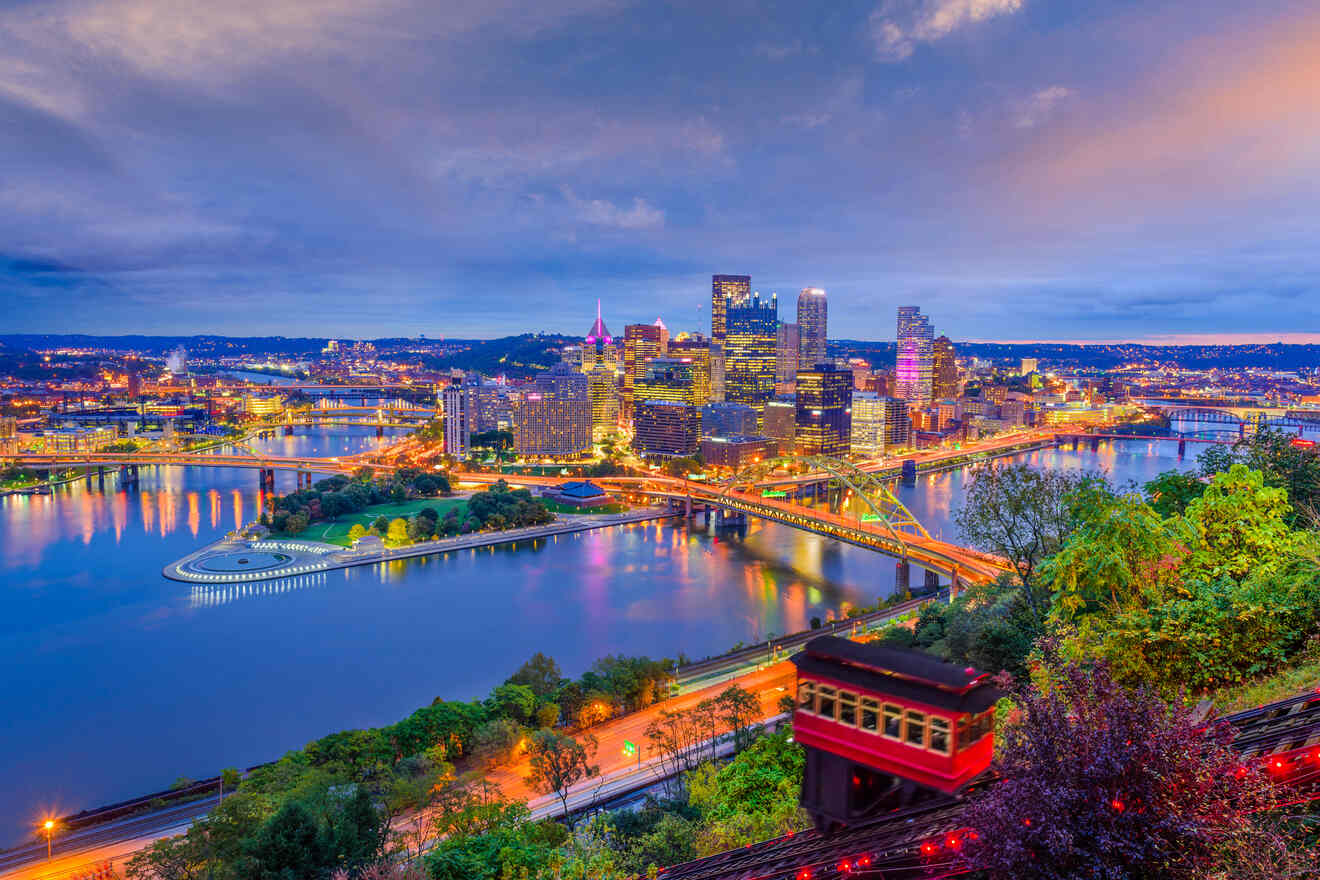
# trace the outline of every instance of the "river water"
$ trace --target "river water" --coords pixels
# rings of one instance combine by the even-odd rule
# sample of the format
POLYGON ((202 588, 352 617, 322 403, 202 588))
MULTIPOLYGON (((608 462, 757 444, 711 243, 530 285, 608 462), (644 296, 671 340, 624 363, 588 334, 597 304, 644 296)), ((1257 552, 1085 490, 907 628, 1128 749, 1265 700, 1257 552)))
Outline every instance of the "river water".
MULTIPOLYGON (((255 471, 169 467, 143 470, 138 487, 78 482, 49 495, 0 498, 0 701, 6 719, 0 730, 0 845, 20 839, 40 814, 76 811, 168 787, 178 776, 198 778, 271 759, 333 730, 390 723, 435 697, 478 698, 536 650, 551 654, 571 676, 610 652, 701 658, 736 644, 806 628, 813 616, 830 617, 893 592, 895 577, 891 558, 756 520, 743 532, 703 533, 672 522, 639 524, 499 548, 485 548, 280 582, 259 594, 214 593, 162 578, 161 567, 255 516, 260 502, 255 471)), ((1194 467, 1194 449, 1181 461, 1172 442, 1118 441, 1093 450, 1052 449, 1019 456, 1037 466, 1105 470, 1118 482, 1147 480, 1164 469, 1194 467)), ((958 537, 951 517, 968 475, 958 470, 923 477, 898 495, 935 536, 958 537)), ((257 441, 258 448, 282 455, 342 455, 377 444, 373 429, 337 428, 257 441)), ((279 473, 278 490, 293 489, 293 474, 279 473)))

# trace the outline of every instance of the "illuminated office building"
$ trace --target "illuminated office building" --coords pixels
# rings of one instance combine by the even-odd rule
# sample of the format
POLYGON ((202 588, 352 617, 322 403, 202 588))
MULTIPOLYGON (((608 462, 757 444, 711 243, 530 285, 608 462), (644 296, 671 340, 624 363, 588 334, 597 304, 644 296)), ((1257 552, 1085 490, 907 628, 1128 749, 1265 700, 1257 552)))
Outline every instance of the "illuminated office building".
POLYGON ((647 360, 666 356, 668 343, 668 330, 658 318, 654 324, 635 324, 625 326, 623 361, 623 396, 624 418, 629 420, 634 399, 633 390, 634 383, 644 375, 647 360))
POLYGON ((522 456, 562 459, 579 457, 590 452, 592 440, 592 417, 587 377, 563 362, 540 374, 514 405, 514 426, 515 450, 522 456))
POLYGON ((852 372, 829 363, 821 363, 810 369, 799 369, 797 376, 795 427, 795 445, 799 454, 842 457, 848 455, 851 439, 852 372))
POLYGON ((959 375, 956 360, 956 351, 950 339, 946 336, 940 336, 934 340, 932 346, 933 398, 937 400, 956 398, 959 393, 959 375))
POLYGON ((727 330, 727 310, 730 305, 743 305, 750 297, 750 275, 712 275, 711 317, 711 400, 725 401, 725 385, 727 350, 726 342, 727 330))
POLYGON ((933 398, 933 329, 927 316, 921 315, 918 306, 903 306, 898 308, 897 328, 896 385, 896 396, 918 406, 926 406, 933 398))
POLYGON ((757 434, 758 415, 755 409, 743 404, 724 402, 707 403, 702 409, 701 427, 702 437, 729 437, 757 434))
POLYGON ((776 350, 776 380, 777 392, 789 393, 799 367, 801 338, 799 324, 779 322, 778 326, 776 350))
POLYGON ((617 430, 620 416, 620 394, 617 349, 601 315, 600 301, 598 299, 596 319, 585 338, 583 347, 587 353, 582 369, 587 375, 588 392, 591 408, 592 433, 594 439, 602 439, 617 430))
POLYGON ((697 390, 694 380, 695 366, 691 360, 671 357, 656 358, 646 361, 644 375, 635 381, 633 389, 636 401, 659 401, 697 406, 697 390))
POLYGON ((768 300, 762 301, 759 294, 753 294, 745 304, 728 306, 727 315, 727 327, 725 355, 725 401, 746 404, 761 413, 774 394, 777 362, 776 351, 778 333, 777 298, 773 293, 768 300))
POLYGON ((711 339, 716 342, 724 343, 727 332, 727 310, 730 305, 744 305, 750 298, 750 275, 712 275, 711 326, 711 339))
POLYGON ((792 398, 771 400, 765 407, 762 418, 763 428, 762 432, 773 444, 778 454, 788 454, 793 451, 794 445, 796 414, 796 405, 792 398))
POLYGON ((692 365, 692 377, 695 405, 702 406, 711 400, 711 343, 708 338, 700 334, 681 333, 677 339, 670 340, 667 351, 669 357, 689 361, 692 365))
POLYGON ((825 290, 818 288, 804 288, 797 299, 797 322, 800 329, 799 369, 810 369, 826 360, 827 318, 827 300, 825 290))
POLYGON ((911 443, 911 425, 907 402, 871 392, 854 392, 852 400, 851 429, 851 451, 854 455, 871 458, 885 456, 897 449, 908 448, 911 443))
POLYGON ((638 399, 635 408, 633 449, 642 456, 684 457, 695 454, 698 450, 700 426, 700 409, 689 404, 663 400, 638 399))

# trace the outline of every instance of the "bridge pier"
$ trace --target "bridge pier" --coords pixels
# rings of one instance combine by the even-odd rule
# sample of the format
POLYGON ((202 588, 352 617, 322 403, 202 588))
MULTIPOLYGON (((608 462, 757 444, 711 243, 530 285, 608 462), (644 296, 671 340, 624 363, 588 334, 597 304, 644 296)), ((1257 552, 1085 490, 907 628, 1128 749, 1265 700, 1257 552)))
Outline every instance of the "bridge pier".
POLYGON ((294 424, 286 424, 283 428, 283 432, 285 436, 290 436, 294 435, 294 424))
POLYGON ((902 481, 905 486, 915 486, 917 475, 917 469, 916 462, 911 459, 904 459, 902 467, 902 481))
POLYGON ((263 492, 273 494, 275 489, 275 473, 274 469, 262 468, 259 471, 259 489, 263 492))
POLYGON ((1182 458, 1185 457, 1186 451, 1186 438, 1180 438, 1178 443, 1177 454, 1178 458, 1182 458))
POLYGON ((924 569, 924 587, 925 591, 930 592, 938 591, 940 584, 939 574, 935 571, 928 569, 924 569))
POLYGON ((957 598, 960 586, 959 572, 956 566, 952 570, 950 580, 950 586, 949 590, 951 603, 957 598))
POLYGON ((1100 443, 1100 437, 1093 437, 1091 440, 1091 451, 1098 451, 1100 443))
POLYGON ((899 559, 895 565, 895 582, 896 592, 906 593, 910 592, 910 585, 911 565, 904 559, 899 559))
POLYGON ((384 432, 384 426, 381 424, 377 424, 376 429, 376 438, 383 438, 384 432))

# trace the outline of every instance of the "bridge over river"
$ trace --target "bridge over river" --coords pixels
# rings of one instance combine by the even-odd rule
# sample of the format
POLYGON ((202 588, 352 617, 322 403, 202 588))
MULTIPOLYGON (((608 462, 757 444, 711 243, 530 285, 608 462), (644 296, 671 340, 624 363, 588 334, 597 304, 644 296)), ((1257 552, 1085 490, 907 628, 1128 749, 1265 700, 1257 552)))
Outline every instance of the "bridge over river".
MULTIPOLYGON (((775 458, 745 469, 719 484, 662 475, 601 477, 593 480, 611 491, 680 505, 688 516, 715 511, 717 516, 754 516, 893 556, 898 560, 900 586, 906 586, 907 565, 915 564, 957 585, 961 583, 987 583, 1012 570, 1010 563, 998 557, 932 537, 880 478, 842 460, 815 456, 775 458), (815 484, 800 485, 791 491, 776 488, 785 482, 775 474, 787 467, 806 468, 799 478, 815 478, 815 484), (808 499, 823 500, 825 507, 804 503, 808 499)), ((567 481, 561 477, 531 477, 476 473, 453 473, 456 482, 489 483, 502 479, 517 485, 554 487, 567 481)))

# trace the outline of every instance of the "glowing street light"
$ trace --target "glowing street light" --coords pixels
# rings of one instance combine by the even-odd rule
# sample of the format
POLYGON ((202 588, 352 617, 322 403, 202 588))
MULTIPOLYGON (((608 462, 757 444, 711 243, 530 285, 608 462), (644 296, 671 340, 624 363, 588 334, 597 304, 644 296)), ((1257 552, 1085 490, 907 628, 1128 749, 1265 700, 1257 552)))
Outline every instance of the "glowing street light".
POLYGON ((42 827, 47 839, 47 855, 48 861, 51 860, 52 854, 51 845, 52 847, 52 838, 56 823, 50 819, 46 819, 42 827))

